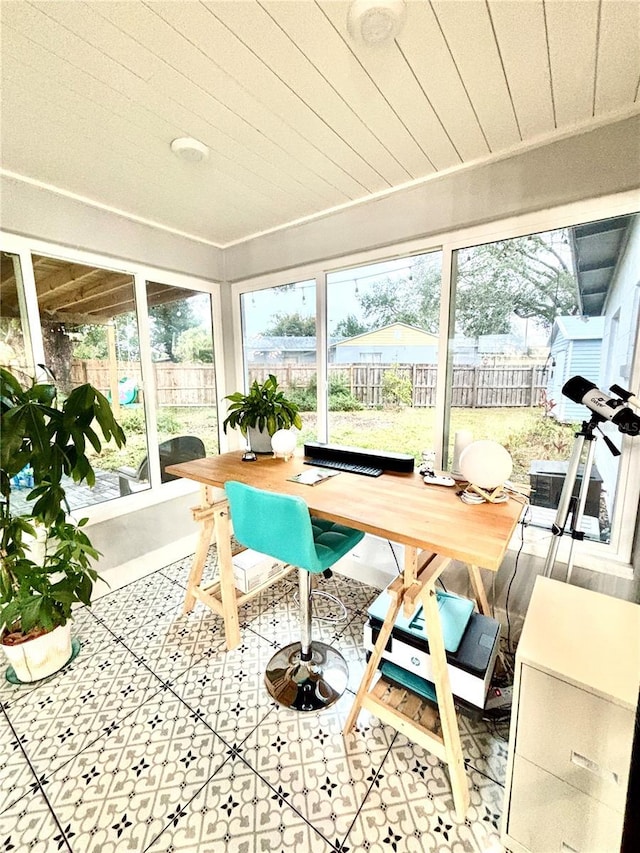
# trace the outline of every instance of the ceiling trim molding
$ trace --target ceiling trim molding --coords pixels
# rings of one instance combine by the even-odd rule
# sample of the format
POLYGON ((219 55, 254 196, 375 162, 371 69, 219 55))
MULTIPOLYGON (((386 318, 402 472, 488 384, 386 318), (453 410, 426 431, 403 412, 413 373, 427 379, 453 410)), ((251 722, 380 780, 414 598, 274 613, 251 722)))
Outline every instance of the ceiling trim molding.
POLYGON ((412 180, 324 210, 221 245, 225 249, 239 246, 246 242, 341 212, 381 198, 385 198, 409 189, 428 185, 452 174, 458 175, 482 166, 500 162, 557 142, 591 132, 610 125, 625 121, 640 114, 640 106, 634 107, 599 120, 590 120, 573 126, 560 132, 551 132, 527 143, 519 143, 496 154, 491 154, 460 164, 434 172, 426 176, 412 180))
POLYGON ((0 177, 6 177, 78 202, 89 206, 162 231, 217 249, 224 249, 223 245, 165 225, 154 220, 143 217, 103 203, 90 198, 39 180, 0 167, 0 177))

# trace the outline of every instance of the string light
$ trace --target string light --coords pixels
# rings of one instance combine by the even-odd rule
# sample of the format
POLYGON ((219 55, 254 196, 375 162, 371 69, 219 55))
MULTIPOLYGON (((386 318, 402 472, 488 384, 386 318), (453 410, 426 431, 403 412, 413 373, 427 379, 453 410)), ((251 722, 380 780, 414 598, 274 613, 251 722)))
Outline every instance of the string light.
POLYGON ((359 283, 370 279, 374 279, 378 280, 398 274, 409 272, 407 279, 409 281, 413 281, 412 268, 411 266, 406 266, 401 268, 378 272, 362 276, 355 277, 351 279, 345 279, 338 281, 333 281, 329 282, 330 285, 335 284, 345 284, 351 281, 355 284, 355 295, 359 295, 359 283))

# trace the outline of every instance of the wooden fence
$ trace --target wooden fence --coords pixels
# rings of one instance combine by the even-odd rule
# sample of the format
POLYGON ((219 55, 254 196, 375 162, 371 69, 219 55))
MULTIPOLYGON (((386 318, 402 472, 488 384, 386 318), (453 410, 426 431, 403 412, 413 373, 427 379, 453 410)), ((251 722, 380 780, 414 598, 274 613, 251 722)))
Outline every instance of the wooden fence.
MULTIPOLYGON (((528 407, 540 405, 546 382, 543 364, 531 365, 459 366, 453 367, 452 405, 456 407, 481 408, 492 407, 528 407)), ((437 368, 432 364, 386 365, 377 364, 329 365, 329 377, 343 382, 355 398, 368 408, 383 406, 386 402, 383 391, 386 374, 408 380, 411 391, 411 405, 416 408, 433 407, 435 403, 437 368)), ((159 406, 191 406, 214 405, 216 401, 215 369, 212 364, 190 364, 162 362, 154 365, 155 379, 159 406)), ((314 365, 251 365, 248 379, 262 382, 272 372, 284 389, 305 388, 317 377, 314 365)), ((73 384, 89 381, 103 391, 109 390, 109 365, 107 361, 75 361, 72 367, 73 384)), ((118 379, 127 378, 142 386, 139 364, 119 362, 118 379)))
MULTIPOLYGON (((181 406, 188 407, 216 405, 216 393, 215 370, 213 364, 193 364, 162 362, 154 364, 154 375, 158 406, 181 406)), ((74 384, 89 382, 105 393, 110 389, 110 371, 108 361, 97 360, 73 361, 71 378, 74 384)), ((139 363, 119 362, 117 371, 118 381, 127 378, 142 388, 141 370, 139 363)))

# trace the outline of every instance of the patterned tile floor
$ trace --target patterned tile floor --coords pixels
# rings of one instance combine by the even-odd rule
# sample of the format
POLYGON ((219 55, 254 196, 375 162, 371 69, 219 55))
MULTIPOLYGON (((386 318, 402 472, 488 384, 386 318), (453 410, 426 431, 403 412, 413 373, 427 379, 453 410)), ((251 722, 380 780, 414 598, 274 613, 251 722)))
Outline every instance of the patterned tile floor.
MULTIPOLYGON (((314 620, 314 636, 338 646, 350 664, 349 690, 334 707, 319 713, 299 714, 273 704, 264 687, 262 674, 273 650, 298 636, 295 583, 287 578, 241 609, 242 641, 238 649, 225 653, 221 620, 200 604, 188 617, 180 614, 190 559, 161 569, 99 599, 91 610, 77 611, 73 632, 81 641, 81 653, 60 673, 34 685, 0 684, 0 852, 69 851, 76 853, 219 853, 271 851, 401 853, 431 851, 502 851, 498 831, 507 751, 503 737, 486 724, 459 718, 472 806, 464 822, 455 818, 446 770, 438 760, 362 711, 356 730, 344 739, 341 731, 363 668, 362 631, 366 609, 378 590, 336 575, 321 586, 345 602, 348 616, 341 624, 314 620)), ((330 602, 318 600, 318 615, 330 616, 330 602)), ((211 549, 208 572, 215 571, 215 548, 211 549)))

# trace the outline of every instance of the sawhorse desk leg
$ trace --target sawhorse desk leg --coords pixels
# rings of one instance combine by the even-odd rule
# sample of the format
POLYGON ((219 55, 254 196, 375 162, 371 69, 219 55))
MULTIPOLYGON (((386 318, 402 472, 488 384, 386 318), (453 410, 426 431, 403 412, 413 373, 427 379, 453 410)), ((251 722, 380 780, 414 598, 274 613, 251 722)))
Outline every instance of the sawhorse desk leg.
POLYGON ((192 508, 193 517, 201 525, 196 550, 188 580, 183 613, 189 613, 193 608, 196 600, 203 602, 223 618, 227 650, 235 648, 240 642, 238 603, 233 574, 231 543, 231 532, 228 503, 225 497, 215 501, 211 487, 202 485, 201 490, 202 499, 200 506, 192 508), (219 569, 219 581, 207 587, 202 588, 201 583, 208 552, 215 531, 219 569))
POLYGON ((468 572, 474 596, 480 613, 486 616, 491 616, 491 610, 483 583, 480 569, 477 565, 467 564, 468 572))
POLYGON ((345 735, 352 729, 362 708, 367 710, 434 754, 448 765, 453 798, 457 816, 462 820, 466 815, 470 801, 459 732, 450 684, 435 587, 436 580, 449 563, 449 559, 431 554, 423 554, 419 567, 416 549, 405 547, 405 575, 398 578, 387 588, 392 602, 384 621, 344 728, 345 735), (372 688, 379 664, 401 606, 408 617, 415 611, 419 598, 422 602, 429 631, 429 644, 438 709, 437 715, 430 706, 408 691, 391 685, 381 676, 372 688), (434 730, 439 715, 441 735, 434 730))
POLYGON ((196 591, 200 586, 214 529, 214 509, 215 503, 212 497, 212 489, 203 485, 199 488, 201 492, 201 504, 191 509, 193 518, 200 526, 197 545, 187 583, 187 589, 183 609, 184 614, 190 613, 194 607, 197 596, 196 591))

